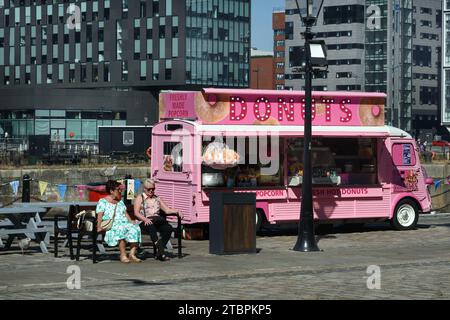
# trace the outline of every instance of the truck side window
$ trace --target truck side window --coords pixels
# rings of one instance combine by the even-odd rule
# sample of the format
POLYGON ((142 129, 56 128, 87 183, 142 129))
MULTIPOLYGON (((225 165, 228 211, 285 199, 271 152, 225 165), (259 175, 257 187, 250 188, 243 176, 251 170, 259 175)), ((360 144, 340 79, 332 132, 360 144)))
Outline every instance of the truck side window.
POLYGON ((163 170, 169 172, 182 172, 183 163, 183 157, 182 142, 164 142, 163 148, 164 152, 163 166, 163 170))
POLYGON ((416 157, 414 147, 411 143, 397 143, 393 145, 392 149, 392 153, 394 164, 397 166, 415 166, 416 164, 416 157))

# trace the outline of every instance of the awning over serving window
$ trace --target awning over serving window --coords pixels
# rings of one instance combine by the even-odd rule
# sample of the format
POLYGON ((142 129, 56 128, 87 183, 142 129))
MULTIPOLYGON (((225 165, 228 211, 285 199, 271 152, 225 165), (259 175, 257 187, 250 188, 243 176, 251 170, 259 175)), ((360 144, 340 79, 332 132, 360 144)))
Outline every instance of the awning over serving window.
MULTIPOLYGON (((273 135, 288 136, 303 136, 304 130, 304 126, 259 126, 237 125, 232 126, 210 125, 198 125, 197 130, 204 135, 247 136, 273 135)), ((388 126, 374 127, 360 127, 356 126, 352 127, 330 126, 313 126, 312 131, 312 136, 335 137, 361 137, 374 138, 399 137, 412 138, 409 134, 400 129, 388 126)))

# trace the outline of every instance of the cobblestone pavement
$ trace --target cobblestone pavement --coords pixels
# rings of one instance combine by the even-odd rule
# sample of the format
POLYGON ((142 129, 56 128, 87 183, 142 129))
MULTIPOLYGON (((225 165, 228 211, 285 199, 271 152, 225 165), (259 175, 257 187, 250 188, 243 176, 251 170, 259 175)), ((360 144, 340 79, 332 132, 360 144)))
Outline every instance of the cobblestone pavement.
POLYGON ((162 263, 150 258, 141 264, 123 265, 115 260, 116 251, 98 264, 94 265, 88 259, 75 264, 81 268, 81 290, 67 290, 67 267, 73 264, 67 256, 57 258, 32 251, 23 256, 14 252, 0 252, 0 299, 177 299, 181 300, 240 299, 260 300, 269 299, 406 299, 450 299, 450 215, 437 215, 421 218, 418 230, 402 232, 394 231, 384 224, 377 224, 362 228, 343 227, 335 229, 332 233, 318 236, 319 246, 323 252, 301 253, 291 250, 297 238, 295 228, 274 228, 257 239, 259 254, 218 256, 208 254, 209 241, 184 241, 186 257, 162 263), (368 289, 368 284, 374 284, 372 273, 368 273, 368 267, 373 265, 380 267, 379 289, 368 289))

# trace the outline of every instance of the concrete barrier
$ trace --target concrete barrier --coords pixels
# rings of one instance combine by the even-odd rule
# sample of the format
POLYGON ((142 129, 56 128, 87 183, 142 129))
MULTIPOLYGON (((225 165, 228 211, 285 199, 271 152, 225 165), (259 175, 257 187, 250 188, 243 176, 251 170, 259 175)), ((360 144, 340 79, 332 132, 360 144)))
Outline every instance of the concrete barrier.
MULTIPOLYGON (((0 185, 16 180, 20 181, 19 191, 17 197, 21 197, 22 176, 27 173, 33 180, 31 183, 31 193, 32 201, 38 199, 45 201, 60 201, 58 187, 59 184, 64 184, 68 186, 64 200, 69 201, 80 200, 80 195, 77 189, 72 186, 81 185, 85 185, 89 183, 101 182, 105 182, 109 179, 124 179, 126 175, 130 175, 134 178, 143 180, 150 176, 150 167, 139 167, 125 166, 114 169, 108 167, 88 168, 75 167, 55 168, 42 168, 6 170, 0 170, 0 185), (45 193, 42 197, 40 194, 38 181, 46 181, 48 185, 45 193)), ((15 197, 10 186, 7 185, 0 187, 0 203, 6 204, 14 200, 15 197)), ((82 200, 87 200, 88 196, 87 192, 85 192, 82 200)))
POLYGON ((447 177, 450 176, 450 164, 424 164, 423 166, 427 172, 428 176, 436 179, 443 180, 437 189, 432 184, 429 188, 432 199, 433 210, 440 212, 450 212, 450 185, 447 184, 447 177))

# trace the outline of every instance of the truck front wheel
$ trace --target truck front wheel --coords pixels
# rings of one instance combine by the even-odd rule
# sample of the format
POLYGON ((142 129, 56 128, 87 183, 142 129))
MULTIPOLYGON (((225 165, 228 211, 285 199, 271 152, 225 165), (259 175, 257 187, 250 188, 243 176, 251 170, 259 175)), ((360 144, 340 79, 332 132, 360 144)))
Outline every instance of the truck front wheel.
POLYGON ((410 230, 415 228, 417 224, 419 216, 419 211, 415 202, 409 199, 403 199, 397 205, 392 219, 391 224, 395 229, 400 230, 410 230))

